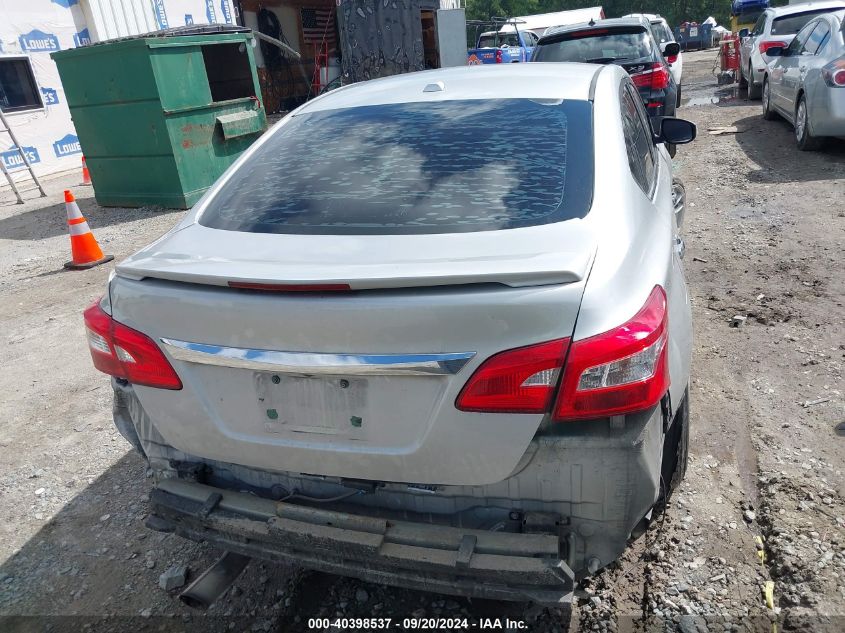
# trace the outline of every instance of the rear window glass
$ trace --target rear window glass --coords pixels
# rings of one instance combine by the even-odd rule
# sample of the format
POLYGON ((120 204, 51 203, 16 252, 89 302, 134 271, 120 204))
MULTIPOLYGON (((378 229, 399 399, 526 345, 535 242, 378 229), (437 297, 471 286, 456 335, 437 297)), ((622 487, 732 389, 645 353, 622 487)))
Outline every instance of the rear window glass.
POLYGON ((653 56, 650 34, 640 27, 631 29, 617 30, 598 29, 551 36, 551 41, 540 43, 534 54, 533 61, 556 62, 606 63, 649 59, 653 56))
POLYGON ((495 34, 483 35, 479 38, 479 48, 491 48, 500 47, 504 45, 511 47, 519 47, 520 45, 519 39, 516 33, 503 33, 496 36, 495 34))
POLYGON ((586 216, 592 200, 593 160, 591 103, 584 101, 538 101, 526 99, 498 99, 376 105, 310 113, 295 116, 263 143, 210 201, 198 221, 206 227, 245 232, 317 234, 395 234, 467 232, 506 229, 546 224, 586 216))
POLYGON ((786 16, 774 19, 772 24, 771 31, 771 35, 792 35, 796 34, 813 18, 822 14, 828 13, 833 9, 826 9, 824 10, 810 11, 803 13, 786 16))

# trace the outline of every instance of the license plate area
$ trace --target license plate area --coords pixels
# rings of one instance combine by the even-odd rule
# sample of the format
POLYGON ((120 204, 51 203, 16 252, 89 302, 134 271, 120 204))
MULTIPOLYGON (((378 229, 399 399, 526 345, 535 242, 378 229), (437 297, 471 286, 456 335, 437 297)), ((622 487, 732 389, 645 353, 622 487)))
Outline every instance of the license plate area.
POLYGON ((368 378, 335 376, 301 376, 268 372, 254 372, 254 380, 256 395, 265 432, 273 434, 304 433, 338 436, 353 439, 363 439, 365 435, 365 415, 367 406, 368 378))

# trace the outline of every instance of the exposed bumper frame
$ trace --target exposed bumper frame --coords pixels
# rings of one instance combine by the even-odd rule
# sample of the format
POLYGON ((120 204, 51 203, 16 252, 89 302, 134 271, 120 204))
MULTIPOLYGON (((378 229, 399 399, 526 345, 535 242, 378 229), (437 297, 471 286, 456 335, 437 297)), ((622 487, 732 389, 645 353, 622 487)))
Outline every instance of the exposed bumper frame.
POLYGON ((176 479, 161 480, 151 493, 152 511, 147 523, 149 528, 176 533, 188 539, 208 542, 223 549, 266 560, 293 562, 314 570, 349 576, 372 582, 421 590, 499 600, 529 600, 546 605, 559 605, 571 602, 575 587, 574 574, 559 555, 559 535, 547 534, 492 532, 382 519, 266 499, 176 479))

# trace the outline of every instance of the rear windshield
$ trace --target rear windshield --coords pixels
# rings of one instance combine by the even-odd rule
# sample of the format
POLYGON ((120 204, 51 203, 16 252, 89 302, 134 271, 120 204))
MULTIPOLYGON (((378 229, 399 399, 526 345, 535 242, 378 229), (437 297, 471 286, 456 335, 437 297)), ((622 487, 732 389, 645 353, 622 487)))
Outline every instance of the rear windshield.
POLYGON ((774 19, 772 23, 771 30, 771 35, 792 35, 796 34, 813 18, 819 15, 831 12, 834 9, 824 9, 786 16, 774 19))
POLYGON ((533 61, 554 62, 571 62, 604 63, 634 61, 640 61, 653 58, 651 35, 642 28, 634 27, 629 29, 595 29, 550 36, 549 41, 541 41, 534 53, 533 61))
POLYGON ((496 99, 377 105, 301 114, 288 121, 252 154, 207 205, 198 222, 207 227, 244 232, 315 234, 400 234, 486 231, 539 225, 584 217, 591 205, 593 174, 592 110, 589 101, 538 101, 526 99, 496 99))
POLYGON ((478 48, 491 48, 500 47, 504 45, 511 47, 519 47, 520 45, 519 39, 516 33, 500 33, 497 38, 496 34, 482 35, 479 39, 478 48))

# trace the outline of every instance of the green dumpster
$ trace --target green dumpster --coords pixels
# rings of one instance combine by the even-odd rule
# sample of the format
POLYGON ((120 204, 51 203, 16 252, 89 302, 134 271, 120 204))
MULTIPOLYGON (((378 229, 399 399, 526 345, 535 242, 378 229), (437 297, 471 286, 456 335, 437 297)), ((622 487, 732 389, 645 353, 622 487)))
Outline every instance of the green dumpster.
POLYGON ((82 150, 92 178, 96 200, 101 206, 130 206, 159 205, 172 208, 189 208, 266 128, 266 117, 261 101, 253 54, 253 36, 250 30, 237 27, 196 27, 168 30, 126 39, 109 41, 53 53, 82 150))

